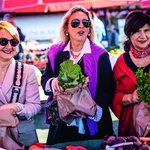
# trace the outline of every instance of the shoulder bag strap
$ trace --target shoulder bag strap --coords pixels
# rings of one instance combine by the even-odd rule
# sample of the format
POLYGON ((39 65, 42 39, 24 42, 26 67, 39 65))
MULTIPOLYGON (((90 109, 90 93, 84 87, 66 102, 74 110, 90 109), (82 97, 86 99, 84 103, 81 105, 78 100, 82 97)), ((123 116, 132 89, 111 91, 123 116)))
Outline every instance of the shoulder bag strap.
POLYGON ((21 89, 23 74, 23 66, 24 68, 23 63, 16 61, 15 73, 14 78, 13 86, 12 90, 11 101, 9 102, 15 102, 13 103, 18 102, 19 97, 21 89))

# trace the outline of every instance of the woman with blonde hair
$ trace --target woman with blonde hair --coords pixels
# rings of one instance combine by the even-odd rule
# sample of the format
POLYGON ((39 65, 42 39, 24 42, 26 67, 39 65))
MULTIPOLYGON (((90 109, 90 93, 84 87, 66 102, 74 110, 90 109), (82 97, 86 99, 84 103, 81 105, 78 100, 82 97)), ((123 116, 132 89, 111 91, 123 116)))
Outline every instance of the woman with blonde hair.
POLYGON ((109 107, 112 101, 115 88, 114 79, 109 58, 107 51, 100 46, 97 41, 94 27, 90 12, 81 6, 74 6, 65 14, 62 20, 62 24, 60 28, 60 37, 61 41, 57 44, 52 45, 48 53, 48 62, 45 70, 42 76, 41 80, 43 89, 46 95, 50 95, 52 100, 53 96, 53 92, 58 91, 60 92, 65 90, 58 84, 58 76, 60 68, 60 64, 64 61, 69 59, 81 66, 82 71, 89 81, 88 82, 88 87, 93 99, 97 105, 97 111, 94 117, 81 118, 77 118, 69 125, 62 121, 58 126, 50 125, 47 141, 49 145, 62 142, 83 140, 94 139, 98 139, 103 138, 106 134, 113 135, 112 121, 111 116, 109 111, 109 107))
MULTIPOLYGON (((36 133, 34 132, 35 133, 35 137, 32 136, 32 130, 36 131, 35 130, 34 126, 34 122, 33 117, 39 112, 41 108, 39 92, 37 79, 35 73, 34 67, 30 65, 24 64, 15 60, 14 57, 18 52, 18 45, 20 42, 19 35, 17 30, 13 25, 6 21, 0 21, 0 73, 1 71, 0 80, 0 110, 12 110, 10 113, 13 111, 13 114, 15 114, 15 125, 13 121, 11 126, 11 124, 10 123, 8 130, 10 130, 10 135, 14 135, 14 132, 16 137, 16 142, 18 142, 24 145, 25 146, 29 146, 36 142, 38 142, 38 138, 36 133), (28 128, 30 129, 26 128, 25 127, 30 127, 28 128), (24 135, 23 137, 20 135, 24 135), (18 122, 17 120, 18 117, 18 122), (29 137, 28 135, 29 132, 29 137)), ((10 149, 19 149, 19 148, 8 144, 4 145, 5 140, 2 139, 5 137, 0 136, 0 148, 10 149)), ((5 129, 5 125, 2 129, 1 127, 0 133, 4 129, 5 129)), ((8 142, 9 143, 11 141, 7 141, 6 143, 8 142)), ((12 141, 11 144, 13 144, 12 141)), ((9 119, 8 122, 10 121, 9 119)))

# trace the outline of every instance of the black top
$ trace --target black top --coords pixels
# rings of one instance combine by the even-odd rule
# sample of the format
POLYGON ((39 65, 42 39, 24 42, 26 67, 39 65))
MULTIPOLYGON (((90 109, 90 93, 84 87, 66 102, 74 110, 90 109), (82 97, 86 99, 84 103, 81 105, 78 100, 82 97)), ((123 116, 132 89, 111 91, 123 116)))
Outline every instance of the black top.
MULTIPOLYGON (((130 53, 125 53, 124 57, 125 61, 125 62, 127 65, 133 72, 135 75, 136 70, 137 72, 138 66, 135 65, 131 59, 130 55, 128 54, 130 53)), ((148 73, 150 68, 150 64, 148 64, 148 65, 144 67, 144 72, 147 72, 148 73)))
MULTIPOLYGON (((86 119, 83 119, 84 123, 85 130, 85 134, 79 134, 78 132, 78 128, 74 126, 67 126, 66 123, 62 123, 59 127, 56 127, 50 124, 50 128, 47 141, 47 144, 51 145, 60 142, 75 141, 79 140, 98 139, 103 139, 106 134, 113 135, 113 131, 112 120, 109 108, 111 107, 115 89, 115 81, 108 54, 107 53, 103 53, 99 58, 98 62, 98 78, 96 92, 94 100, 102 109, 103 113, 102 112, 102 117, 98 123, 98 133, 90 137, 87 127, 86 119)), ((53 93, 51 92, 46 92, 45 90, 45 86, 48 80, 53 77, 57 77, 59 75, 60 65, 63 61, 68 59, 71 57, 70 56, 69 52, 68 52, 61 51, 57 53, 54 64, 54 72, 52 69, 49 57, 48 58, 48 63, 44 72, 41 79, 41 83, 43 88, 46 95, 49 95, 53 93)), ((83 58, 80 59, 78 63, 81 67, 82 70, 84 74, 84 63, 83 58)), ((51 87, 51 82, 50 85, 51 87)))

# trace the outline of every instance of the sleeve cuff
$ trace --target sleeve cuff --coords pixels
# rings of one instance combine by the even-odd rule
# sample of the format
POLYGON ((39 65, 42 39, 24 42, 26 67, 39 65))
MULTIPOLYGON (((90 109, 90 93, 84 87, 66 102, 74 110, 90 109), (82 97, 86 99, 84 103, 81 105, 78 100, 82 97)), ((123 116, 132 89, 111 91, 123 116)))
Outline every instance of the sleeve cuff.
POLYGON ((89 116, 88 118, 96 122, 97 122, 101 119, 102 115, 102 108, 101 107, 97 105, 97 109, 96 114, 94 117, 89 116))
POLYGON ((18 115, 22 112, 23 108, 23 104, 17 102, 16 104, 20 109, 20 111, 16 113, 18 115))
POLYGON ((52 82, 54 78, 50 78, 47 82, 45 87, 45 91, 48 92, 52 92, 53 91, 52 86, 52 82))

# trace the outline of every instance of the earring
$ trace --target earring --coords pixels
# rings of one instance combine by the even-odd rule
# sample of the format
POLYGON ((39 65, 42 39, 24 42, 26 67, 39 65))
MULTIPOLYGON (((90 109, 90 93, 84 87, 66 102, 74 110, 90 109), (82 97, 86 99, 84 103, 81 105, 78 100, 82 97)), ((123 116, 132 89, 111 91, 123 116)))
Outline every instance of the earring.
POLYGON ((90 36, 90 33, 88 33, 88 36, 90 36))
POLYGON ((66 34, 67 37, 69 35, 67 31, 66 34))

